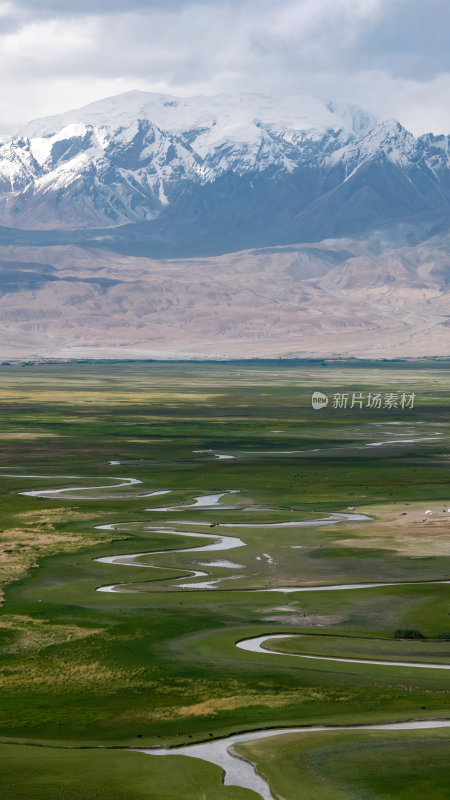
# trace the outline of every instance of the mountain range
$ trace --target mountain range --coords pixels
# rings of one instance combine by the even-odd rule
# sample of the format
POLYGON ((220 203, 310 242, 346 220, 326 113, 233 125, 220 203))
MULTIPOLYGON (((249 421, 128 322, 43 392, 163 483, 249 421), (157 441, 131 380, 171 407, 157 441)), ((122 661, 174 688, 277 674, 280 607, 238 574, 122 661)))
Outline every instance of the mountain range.
POLYGON ((14 136, 2 138, 0 150, 0 357, 68 357, 72 355, 141 357, 358 356, 407 356, 448 355, 450 330, 448 320, 450 188, 449 136, 428 134, 416 138, 395 120, 379 121, 357 107, 303 95, 278 97, 248 94, 185 98, 131 91, 57 116, 33 121, 14 136))

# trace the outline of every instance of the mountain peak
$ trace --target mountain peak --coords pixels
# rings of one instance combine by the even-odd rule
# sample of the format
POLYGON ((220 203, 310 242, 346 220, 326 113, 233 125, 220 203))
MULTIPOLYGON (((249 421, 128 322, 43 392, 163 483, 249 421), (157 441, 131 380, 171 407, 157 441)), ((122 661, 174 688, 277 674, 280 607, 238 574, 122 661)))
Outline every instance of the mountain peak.
POLYGON ((391 161, 400 164, 405 164, 413 155, 417 148, 417 139, 395 119, 389 119, 379 123, 376 127, 367 134, 362 141, 362 151, 365 147, 368 154, 382 153, 391 161))
POLYGON ((342 161, 352 164, 358 169, 364 162, 382 157, 393 163, 404 166, 414 157, 418 147, 418 143, 415 137, 408 131, 396 119, 389 119, 380 122, 364 136, 358 140, 350 143, 334 153, 330 159, 335 163, 342 161))
POLYGON ((328 130, 343 131, 349 136, 361 136, 376 125, 376 120, 370 115, 355 106, 324 101, 317 97, 305 94, 272 96, 255 93, 222 94, 211 96, 182 97, 134 90, 100 100, 78 109, 73 109, 59 115, 33 120, 20 133, 28 138, 48 136, 69 124, 80 123, 94 126, 121 127, 132 119, 146 119, 162 129, 179 132, 197 127, 212 126, 229 134, 240 131, 240 135, 244 137, 260 125, 282 127, 296 132, 314 130, 324 133, 328 130))
MULTIPOLYGON (((0 224, 18 228, 98 228, 142 221, 161 228, 160 241, 172 240, 177 225, 191 236, 195 227, 190 220, 204 220, 205 230, 220 231, 233 238, 233 231, 250 228, 260 232, 261 242, 269 226, 282 230, 286 218, 292 219, 292 229, 309 238, 327 226, 333 230, 336 191, 355 192, 355 182, 371 181, 362 165, 374 162, 380 175, 386 167, 391 178, 378 190, 381 198, 373 209, 374 186, 359 186, 367 204, 356 203, 346 217, 356 214, 355 226, 381 224, 390 204, 380 194, 392 192, 392 163, 402 170, 423 170, 432 209, 448 204, 443 193, 449 168, 448 140, 415 139, 397 120, 377 121, 358 107, 303 94, 274 96, 254 93, 224 94, 208 97, 180 97, 132 90, 53 117, 33 121, 21 134, 0 145, 0 224), (332 213, 316 211, 329 201, 332 213)), ((422 188, 408 207, 420 209, 423 198, 422 188)), ((351 223, 337 213, 336 231, 351 223)))

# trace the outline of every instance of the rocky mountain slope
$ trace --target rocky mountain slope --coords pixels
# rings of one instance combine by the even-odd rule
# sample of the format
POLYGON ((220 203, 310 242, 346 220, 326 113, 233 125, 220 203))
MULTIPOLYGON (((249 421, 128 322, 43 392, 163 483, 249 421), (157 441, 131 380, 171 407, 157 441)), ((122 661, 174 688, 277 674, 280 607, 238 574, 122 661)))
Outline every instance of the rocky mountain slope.
POLYGON ((72 246, 0 248, 0 358, 184 358, 303 357, 346 356, 384 358, 431 356, 449 356, 450 337, 448 239, 437 237, 421 245, 381 251, 369 243, 349 239, 324 241, 320 244, 270 248, 205 258, 160 260, 121 256, 113 252, 87 250, 72 246))

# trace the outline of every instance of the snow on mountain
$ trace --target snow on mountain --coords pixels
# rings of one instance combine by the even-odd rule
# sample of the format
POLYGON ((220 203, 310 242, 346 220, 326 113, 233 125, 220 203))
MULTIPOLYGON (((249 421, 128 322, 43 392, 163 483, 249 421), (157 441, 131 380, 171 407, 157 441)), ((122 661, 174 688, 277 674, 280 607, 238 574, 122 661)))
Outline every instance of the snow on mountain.
POLYGON ((185 98, 135 91, 112 97, 63 114, 31 122, 13 138, 0 144, 0 225, 18 228, 96 228, 143 222, 161 225, 151 234, 161 241, 174 241, 176 236, 198 238, 198 234, 231 238, 241 231, 253 231, 251 241, 262 242, 271 227, 290 241, 309 240, 310 236, 352 234, 412 215, 446 213, 450 205, 450 165, 448 137, 428 135, 417 139, 394 120, 377 122, 371 115, 352 105, 324 101, 308 95, 274 97, 249 93, 185 98))
POLYGON ((375 126, 376 120, 365 112, 351 105, 327 103, 315 97, 306 95, 289 95, 273 97, 251 93, 183 98, 167 95, 137 91, 132 91, 89 104, 83 108, 31 122, 21 133, 28 138, 50 135, 68 125, 81 123, 95 127, 106 127, 113 130, 127 127, 131 120, 147 120, 161 129, 177 134, 207 130, 211 131, 210 142, 227 141, 246 142, 259 139, 259 129, 261 125, 296 131, 316 130, 322 134, 329 130, 344 131, 348 134, 362 135, 375 126))
POLYGON ((351 105, 327 103, 315 97, 303 95, 278 97, 250 94, 184 98, 135 91, 109 98, 63 114, 31 122, 15 137, 0 147, 0 208, 4 221, 24 226, 92 226, 155 218, 170 202, 181 182, 208 183, 229 172, 241 175, 269 170, 290 173, 322 152, 331 152, 371 130, 377 123, 370 115, 351 105), (54 196, 53 208, 49 208, 50 195, 54 196))
POLYGON ((416 138, 395 120, 387 120, 378 124, 363 137, 349 144, 340 150, 336 151, 330 158, 330 163, 336 163, 340 161, 355 166, 360 166, 367 161, 382 156, 392 163, 405 167, 417 156, 419 147, 416 138))

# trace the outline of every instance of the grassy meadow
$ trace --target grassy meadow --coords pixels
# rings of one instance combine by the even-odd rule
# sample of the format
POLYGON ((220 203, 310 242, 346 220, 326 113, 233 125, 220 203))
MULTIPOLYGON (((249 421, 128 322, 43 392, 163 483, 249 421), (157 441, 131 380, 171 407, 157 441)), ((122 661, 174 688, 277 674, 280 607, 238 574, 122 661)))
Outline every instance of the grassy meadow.
MULTIPOLYGON (((448 364, 280 364, 127 364, 5 365, 0 367, 0 799, 7 798, 171 800, 257 797, 251 790, 222 786, 220 767, 181 756, 153 757, 114 748, 185 745, 261 728, 313 725, 344 725, 450 717, 449 672, 445 670, 299 659, 293 653, 368 659, 450 664, 450 585, 436 582, 450 580, 450 432, 448 364), (311 408, 311 393, 316 390, 326 393, 416 393, 414 408, 311 408), (252 653, 235 648, 239 639, 291 632, 293 638, 266 644, 286 654, 252 653), (309 592, 264 590, 382 582, 394 585, 309 592), (244 544, 231 550, 192 551, 220 536, 239 537, 244 544), (99 562, 96 558, 137 554, 140 566, 99 562), (223 494, 216 507, 191 506, 197 496, 223 494), (333 514, 366 514, 371 520, 348 521, 333 514), (324 524, 277 527, 280 523, 320 521, 324 524), (117 583, 117 592, 98 592, 96 588, 117 583), (175 533, 210 534, 210 541, 175 533), (416 632, 421 638, 398 636, 398 631, 416 632), (44 497, 20 494, 45 490, 44 497)), ((433 799, 444 798, 444 763, 449 743, 446 731, 340 732, 275 738, 239 746, 266 773, 275 794, 285 800, 419 797, 404 788, 410 761, 417 771, 416 783, 433 799), (425 748, 429 755, 429 778, 414 756, 425 748)))
POLYGON ((240 745, 236 748, 239 754, 252 761, 260 772, 269 779, 274 797, 297 798, 304 800, 372 800, 376 798, 406 800, 420 800, 425 796, 431 800, 442 800, 448 796, 448 761, 450 742, 449 731, 409 731, 405 733, 378 731, 349 731, 306 734, 290 734, 276 738, 240 745))

